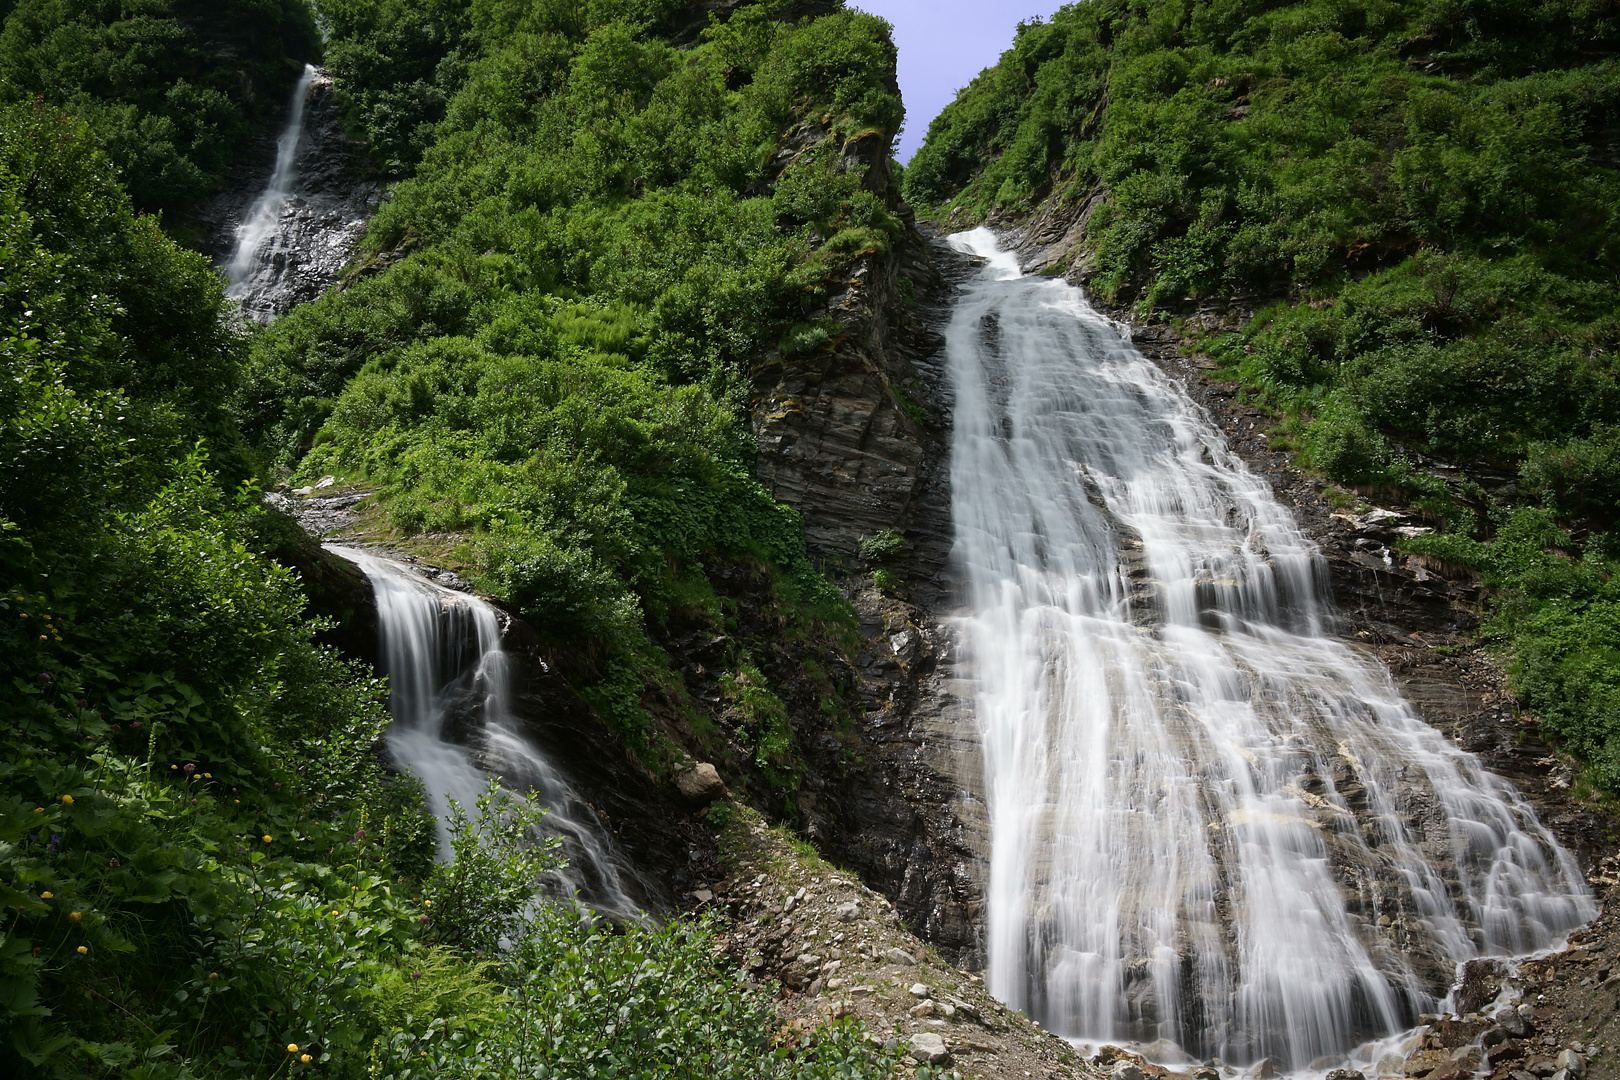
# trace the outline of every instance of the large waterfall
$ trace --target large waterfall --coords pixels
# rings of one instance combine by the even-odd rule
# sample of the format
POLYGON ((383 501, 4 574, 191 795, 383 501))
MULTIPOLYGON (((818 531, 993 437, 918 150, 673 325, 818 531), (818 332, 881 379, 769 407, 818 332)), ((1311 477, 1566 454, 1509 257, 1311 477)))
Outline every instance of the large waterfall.
POLYGON ((1406 1026, 1445 993, 1459 960, 1543 949, 1596 912, 1577 868, 1512 788, 1414 716, 1380 666, 1332 636, 1323 560, 1260 478, 1250 473, 1181 387, 1130 347, 1078 290, 1060 281, 1026 277, 984 229, 951 238, 953 246, 989 260, 959 301, 946 337, 956 405, 951 465, 957 560, 966 582, 965 646, 983 752, 993 840, 986 930, 991 990, 1063 1035, 1091 1040, 1173 1040, 1190 1054, 1241 1063, 1269 1056, 1294 1069, 1406 1026))
POLYGON ((497 611, 483 600, 436 585, 402 565, 336 545, 328 549, 356 563, 371 582, 376 598, 383 664, 390 683, 389 709, 393 719, 385 737, 394 760, 422 782, 440 826, 440 857, 450 856, 444 825, 453 799, 472 817, 476 815, 476 798, 486 789, 486 768, 500 775, 505 785, 519 791, 533 791, 547 809, 545 828, 561 840, 568 865, 556 874, 555 891, 611 918, 634 918, 640 913, 626 886, 631 872, 624 867, 601 825, 564 778, 520 732, 511 711, 512 679, 497 611), (458 720, 471 730, 471 743, 451 739, 458 720))

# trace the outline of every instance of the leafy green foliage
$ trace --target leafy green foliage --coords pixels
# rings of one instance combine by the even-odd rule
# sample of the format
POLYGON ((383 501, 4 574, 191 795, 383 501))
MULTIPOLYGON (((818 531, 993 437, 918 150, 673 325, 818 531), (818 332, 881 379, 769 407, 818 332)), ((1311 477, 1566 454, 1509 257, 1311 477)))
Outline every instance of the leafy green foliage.
POLYGON ((0 37, 0 104, 39 98, 88 122, 116 165, 138 209, 147 212, 183 210, 218 183, 270 100, 279 106, 303 62, 319 58, 320 38, 304 0, 224 0, 220 3, 125 0, 95 4, 50 0, 20 0, 6 6, 0 37))
POLYGON ((785 704, 770 688, 768 681, 755 664, 745 658, 736 672, 723 674, 719 681, 721 692, 730 707, 736 711, 740 727, 753 739, 756 763, 772 787, 788 787, 796 782, 792 735, 785 704))
MULTIPOLYGON (((514 601, 543 634, 606 644, 610 657, 588 697, 638 753, 653 749, 639 681, 666 666, 645 639, 643 620, 714 600, 702 564, 715 553, 770 565, 792 595, 813 602, 833 595, 806 560, 796 514, 772 501, 752 476, 753 447, 743 415, 745 372, 759 353, 786 339, 796 348, 820 348, 828 333, 808 315, 826 295, 829 279, 860 254, 886 250, 902 226, 887 208, 894 192, 856 160, 883 160, 901 117, 886 23, 851 11, 789 23, 781 3, 746 5, 681 50, 655 33, 676 11, 672 4, 540 4, 471 6, 465 78, 448 102, 419 167, 377 215, 366 242, 387 269, 291 314, 254 340, 242 406, 248 435, 274 463, 377 483, 392 524, 402 530, 471 534, 479 585, 514 601), (802 150, 781 161, 776 152, 788 130, 802 134, 802 150)), ((334 57, 390 21, 383 7, 360 3, 335 23, 334 57)))
MULTIPOLYGON (((636 637, 643 614, 714 600, 697 559, 719 547, 778 566, 777 595, 825 595, 804 557, 796 522, 750 479, 731 360, 796 317, 810 246, 794 229, 840 230, 849 206, 820 206, 779 234, 770 199, 744 189, 747 172, 717 200, 676 169, 644 206, 619 187, 583 193, 590 212, 575 220, 566 197, 552 222, 619 245, 672 244, 675 270, 629 251, 601 286, 584 260, 537 289, 511 247, 468 276, 461 215, 523 214, 495 187, 461 202, 415 257, 257 338, 243 393, 246 337, 226 318, 220 280, 133 210, 99 141, 108 130, 29 101, 0 111, 0 645, 0 711, 0 1072, 21 1077, 366 1076, 660 1071, 669 1075, 879 1077, 895 1068, 847 1027, 780 1034, 769 1002, 717 962, 708 927, 600 929, 538 901, 538 879, 554 859, 534 838, 535 807, 497 788, 449 823, 450 861, 434 863, 438 831, 412 778, 386 774, 375 749, 385 721, 380 681, 321 645, 295 576, 261 553, 286 530, 266 518, 229 404, 240 401, 255 442, 294 453, 324 423, 315 459, 378 476, 403 526, 477 530, 487 579, 563 627, 620 642, 595 693, 639 750, 651 750, 639 693, 657 651, 636 637)), ((578 94, 556 117, 585 125, 610 113, 571 114, 601 92, 645 109, 658 85, 682 71, 720 95, 709 69, 635 29, 672 16, 668 3, 592 4, 562 39, 578 94)), ((97 10, 38 4, 3 9, 95 35, 173 33, 168 7, 97 10)), ((888 45, 869 34, 793 54, 799 66, 850 54, 834 98, 865 109, 858 58, 888 45)), ((772 84, 797 109, 811 71, 772 84)), ((878 223, 857 179, 844 182, 849 205, 878 223)), ((779 700, 768 754, 787 756, 779 700)), ((527 93, 521 71, 482 84, 527 93)), ((764 18, 755 35, 769 42, 792 31, 764 18)), ((474 8, 486 29, 513 13, 474 8)))
POLYGON ((325 63, 338 84, 353 127, 367 140, 373 159, 386 175, 408 174, 433 141, 435 125, 443 118, 446 104, 465 77, 471 46, 468 40, 472 11, 466 0, 436 0, 427 4, 414 0, 317 0, 316 7, 330 37, 325 63))
POLYGON ((1544 729, 1589 762, 1598 784, 1620 791, 1620 590, 1616 561, 1595 551, 1580 556, 1550 510, 1528 506, 1497 514, 1489 543, 1454 534, 1416 538, 1408 543, 1413 551, 1480 571, 1486 583, 1504 592, 1485 631, 1490 638, 1508 647, 1512 654, 1511 683, 1524 704, 1539 715, 1544 729))
POLYGON ((541 876, 562 864, 554 853, 561 841, 540 842, 538 832, 544 811, 527 798, 502 790, 496 777, 489 778, 487 790, 477 797, 476 816, 469 816, 467 809, 453 804, 447 827, 452 858, 435 866, 425 885, 426 940, 457 947, 475 956, 497 956, 503 941, 524 929, 540 891, 541 876))
POLYGON ((858 548, 860 556, 868 562, 882 562, 899 554, 904 544, 904 538, 898 530, 886 529, 862 539, 858 548))
POLYGON ((738 973, 716 962, 716 930, 706 922, 682 922, 660 927, 629 926, 615 933, 581 921, 572 912, 551 907, 542 911, 532 930, 504 959, 505 1011, 502 1024, 460 1033, 441 1023, 400 1031, 382 1059, 388 1074, 400 1077, 614 1076, 691 1078, 804 1078, 808 1080, 853 1080, 894 1074, 901 1055, 872 1049, 851 1022, 824 1027, 802 1039, 796 1030, 781 1029, 767 998, 738 984, 738 973))

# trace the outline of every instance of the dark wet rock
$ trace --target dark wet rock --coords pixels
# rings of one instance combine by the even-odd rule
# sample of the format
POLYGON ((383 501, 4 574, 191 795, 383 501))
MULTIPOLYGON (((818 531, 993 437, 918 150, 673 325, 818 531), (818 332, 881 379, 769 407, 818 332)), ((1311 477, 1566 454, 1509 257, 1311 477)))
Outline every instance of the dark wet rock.
MULTIPOLYGON (((283 207, 276 235, 261 247, 257 266, 241 300, 244 314, 264 322, 315 298, 337 283, 356 254, 356 243, 384 195, 384 183, 365 174, 361 145, 344 131, 332 79, 319 71, 308 91, 304 126, 296 161, 296 177, 291 195, 283 207)), ((187 224, 199 234, 201 249, 220 267, 229 261, 236 247, 237 229, 262 191, 275 165, 277 128, 265 131, 216 195, 190 212, 187 224)))
POLYGON ((273 542, 267 545, 270 557, 297 573, 307 594, 311 613, 325 616, 336 625, 322 634, 322 640, 350 656, 359 658, 376 668, 378 661, 378 620, 376 604, 370 583, 354 563, 326 551, 306 530, 295 499, 273 493, 264 498, 274 533, 273 542))
POLYGON ((1432 1049, 1452 1050, 1469 1045, 1478 1039, 1490 1025, 1489 1021, 1479 1018, 1462 1020, 1442 1019, 1431 1022, 1428 1032, 1424 1039, 1424 1047, 1432 1049))
POLYGON ((1495 1020, 1506 1035, 1516 1039, 1524 1038, 1532 1033, 1532 1024, 1515 1008, 1505 1008, 1498 1011, 1495 1015, 1495 1020))

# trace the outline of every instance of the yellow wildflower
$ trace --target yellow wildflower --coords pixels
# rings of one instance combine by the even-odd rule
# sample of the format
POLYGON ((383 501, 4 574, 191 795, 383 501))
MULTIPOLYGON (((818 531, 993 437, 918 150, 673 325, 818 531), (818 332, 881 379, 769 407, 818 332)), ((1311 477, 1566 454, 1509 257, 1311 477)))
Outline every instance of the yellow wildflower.
POLYGON ((299 1049, 298 1044, 294 1043, 287 1044, 287 1049, 289 1053, 297 1053, 299 1049))
POLYGON ((69 918, 73 921, 77 922, 82 921, 82 913, 78 911, 74 911, 69 913, 69 918))
POLYGON ((69 794, 64 794, 62 797, 63 804, 70 805, 74 803, 73 797, 69 794))
POLYGON ((53 892, 47 890, 41 893, 42 899, 48 900, 53 898, 54 895, 53 892))
POLYGON ((266 834, 262 837, 263 843, 269 843, 273 842, 271 835, 266 834))
POLYGON ((300 1061, 303 1063, 308 1063, 312 1061, 312 1057, 309 1053, 305 1053, 300 1056, 300 1061))
POLYGON ((86 946, 80 946, 77 948, 77 952, 81 955, 87 955, 88 950, 86 946))

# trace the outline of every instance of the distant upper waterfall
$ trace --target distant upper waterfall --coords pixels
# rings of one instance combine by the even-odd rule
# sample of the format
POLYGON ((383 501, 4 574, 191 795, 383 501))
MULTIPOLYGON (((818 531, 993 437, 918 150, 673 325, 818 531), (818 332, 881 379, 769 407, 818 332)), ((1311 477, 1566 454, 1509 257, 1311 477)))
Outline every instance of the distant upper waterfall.
POLYGON ((385 737, 394 759, 422 782, 434 813, 440 820, 440 856, 448 859, 450 851, 444 825, 452 799, 474 818, 477 796, 486 789, 486 766, 517 791, 533 791, 546 808, 545 829, 562 839, 568 866, 556 874, 556 891, 616 919, 639 916, 638 906, 626 890, 627 871, 595 816, 546 757, 518 731, 510 708, 511 678, 497 611, 481 599, 438 586, 400 564, 337 546, 328 549, 357 564, 371 582, 376 597, 383 663, 390 681, 389 709, 393 718, 385 737), (472 730, 471 746, 451 740, 451 727, 459 712, 472 730))
POLYGON ((284 207, 293 188, 299 145, 303 132, 307 99, 318 70, 313 65, 306 64, 293 92, 288 111, 288 121, 278 139, 275 166, 266 187, 251 207, 238 228, 236 247, 225 269, 228 283, 227 295, 245 304, 255 273, 261 263, 260 253, 267 240, 275 235, 284 207))
POLYGON ((1095 1040, 1174 1041, 1192 1055, 1242 1063, 1268 1056, 1295 1070, 1409 1025, 1447 991, 1459 960, 1543 949, 1596 913, 1578 869, 1514 789, 1412 714, 1382 667, 1331 636, 1324 561, 1261 479, 1249 472, 1182 388, 1122 340, 1116 329, 1065 282, 1024 276, 984 229, 950 238, 952 245, 990 260, 958 301, 946 338, 956 402, 951 467, 956 559, 966 582, 965 648, 984 761, 991 825, 987 934, 990 989, 1062 1035, 1095 1040))

